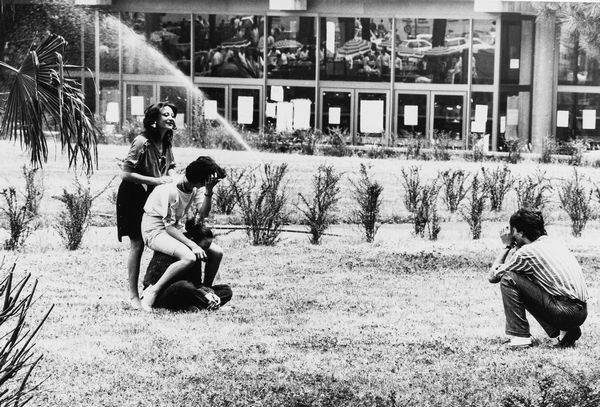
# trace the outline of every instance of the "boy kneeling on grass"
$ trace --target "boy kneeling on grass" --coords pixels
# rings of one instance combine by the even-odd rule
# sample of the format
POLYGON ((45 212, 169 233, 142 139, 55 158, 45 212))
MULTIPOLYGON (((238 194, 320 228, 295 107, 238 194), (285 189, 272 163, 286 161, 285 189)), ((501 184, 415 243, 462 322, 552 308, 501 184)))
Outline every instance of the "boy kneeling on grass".
MULTIPOLYGON (((196 311, 202 309, 215 310, 229 301, 232 297, 232 290, 227 284, 213 285, 215 274, 205 272, 203 281, 202 276, 202 260, 197 260, 192 268, 181 274, 164 289, 158 295, 153 306, 176 311, 196 311)), ((155 285, 160 279, 170 265, 177 261, 175 257, 155 251, 147 269, 143 282, 144 288, 155 285)), ((185 235, 209 254, 214 236, 210 229, 192 221, 187 221, 185 235)))
POLYGON ((500 236, 505 248, 498 256, 492 265, 488 278, 490 283, 500 283, 506 319, 506 334, 510 337, 509 348, 519 348, 528 347, 534 344, 526 317, 526 310, 538 321, 550 338, 559 338, 556 346, 563 348, 573 347, 582 334, 580 328, 587 316, 587 303, 588 293, 582 270, 575 256, 561 243, 547 236, 542 213, 521 208, 511 216, 508 227, 500 232, 500 236), (512 257, 508 256, 514 247, 515 251, 512 257))
POLYGON ((203 248, 195 241, 184 234, 182 222, 193 204, 200 189, 204 188, 204 198, 198 213, 201 218, 205 218, 210 213, 212 192, 214 187, 225 176, 225 171, 221 168, 209 157, 201 156, 186 167, 185 175, 175 182, 157 186, 150 195, 145 203, 141 227, 143 240, 148 247, 153 250, 175 258, 174 262, 168 266, 160 277, 153 285, 149 285, 144 292, 144 297, 141 301, 142 309, 149 312, 153 308, 158 297, 173 281, 179 280, 183 274, 194 267, 198 260, 206 262, 205 269, 205 277, 203 284, 210 287, 217 273, 223 253, 220 247, 214 244, 203 248))

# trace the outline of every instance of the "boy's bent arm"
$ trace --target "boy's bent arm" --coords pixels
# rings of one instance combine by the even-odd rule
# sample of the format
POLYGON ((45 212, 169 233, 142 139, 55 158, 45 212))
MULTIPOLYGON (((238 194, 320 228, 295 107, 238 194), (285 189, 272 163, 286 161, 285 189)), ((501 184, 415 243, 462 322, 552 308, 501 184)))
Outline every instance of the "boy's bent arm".
POLYGON ((498 273, 498 268, 505 263, 507 257, 511 250, 511 248, 506 247, 496 258, 493 263, 490 269, 488 276, 488 281, 491 283, 497 283, 501 280, 503 272, 498 273))
POLYGON ((181 242, 187 246, 192 250, 193 250, 200 247, 190 239, 186 237, 182 231, 173 225, 166 225, 165 228, 167 233, 172 237, 176 239, 181 242))

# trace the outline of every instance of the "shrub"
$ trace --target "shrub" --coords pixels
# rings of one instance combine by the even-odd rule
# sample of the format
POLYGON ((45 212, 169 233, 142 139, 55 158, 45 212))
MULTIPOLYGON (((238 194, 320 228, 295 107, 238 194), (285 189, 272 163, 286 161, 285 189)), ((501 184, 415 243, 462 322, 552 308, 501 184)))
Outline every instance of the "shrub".
POLYGON ((364 232, 366 241, 372 242, 379 227, 379 218, 382 201, 381 196, 384 187, 377 182, 372 180, 365 165, 361 163, 360 168, 360 175, 358 181, 351 180, 353 187, 353 196, 357 204, 356 208, 353 212, 354 221, 362 227, 364 232))
POLYGON ((20 203, 17 194, 16 188, 12 187, 8 187, 0 191, 0 193, 4 198, 7 207, 0 208, 7 218, 10 236, 4 243, 4 248, 7 250, 15 250, 22 246, 32 230, 32 222, 35 217, 27 208, 27 203, 20 203))
POLYGON ((450 159, 451 138, 449 132, 439 131, 435 130, 433 137, 433 156, 435 160, 446 161, 450 159))
POLYGON ((437 183, 437 178, 430 183, 423 185, 421 188, 417 202, 416 210, 414 214, 414 226, 415 234, 422 237, 423 237, 426 228, 428 231, 428 236, 430 240, 437 240, 437 237, 441 229, 439 216, 437 210, 437 201, 439 190, 437 183))
POLYGON ((483 169, 484 181, 487 185, 490 201, 490 209, 497 212, 501 210, 505 196, 515 183, 515 178, 511 176, 511 172, 507 165, 502 166, 504 167, 497 167, 493 170, 487 170, 483 169))
POLYGON ((571 227, 572 235, 576 237, 580 237, 582 232, 593 213, 591 202, 593 190, 589 187, 588 189, 575 168, 573 177, 562 181, 558 188, 558 192, 561 208, 566 211, 571 221, 571 227))
POLYGON ((516 181, 515 188, 517 199, 519 209, 524 208, 534 209, 542 212, 548 202, 548 199, 545 193, 551 191, 552 187, 549 180, 545 176, 545 172, 543 172, 538 169, 535 174, 528 175, 525 179, 519 179, 516 181))
POLYGON ((273 245, 276 241, 287 218, 286 206, 287 202, 287 184, 284 180, 287 170, 287 164, 273 165, 265 162, 262 167, 262 171, 259 185, 259 178, 254 171, 246 171, 244 176, 237 180, 231 179, 233 189, 236 197, 236 201, 241 211, 247 234, 253 245, 273 245))
POLYGON ((475 174, 473 177, 470 196, 467 200, 467 205, 462 209, 461 213, 463 217, 469 225, 473 239, 475 240, 481 238, 483 212, 485 208, 485 204, 489 196, 488 187, 484 179, 484 175, 475 174))
POLYGON ((2 305, 0 309, 0 330, 3 334, 0 338, 0 390, 0 406, 22 406, 28 403, 34 396, 34 392, 40 384, 31 386, 28 382, 33 371, 41 360, 42 356, 36 356, 33 352, 33 341, 52 309, 52 306, 37 324, 32 326, 27 320, 28 314, 31 308, 36 287, 35 282, 28 293, 26 286, 30 278, 29 274, 13 285, 13 273, 16 265, 13 265, 9 273, 0 282, 0 297, 2 297, 2 305))
POLYGON ((412 213, 415 213, 418 205, 419 197, 422 185, 420 174, 420 167, 416 166, 410 166, 407 171, 403 168, 401 168, 402 181, 403 181, 402 185, 404 189, 405 193, 403 201, 407 210, 412 213))
POLYGON ((228 215, 232 213, 236 203, 236 195, 233 187, 233 183, 238 182, 244 175, 244 170, 230 169, 226 178, 215 187, 214 192, 214 200, 215 206, 218 212, 228 215))
POLYGON ((329 134, 323 137, 323 146, 321 147, 321 151, 324 155, 342 157, 351 155, 351 150, 347 146, 345 140, 344 141, 345 133, 341 129, 336 127, 336 128, 329 128, 329 134))
POLYGON ((41 200, 44 194, 44 188, 43 175, 40 174, 38 168, 29 168, 23 164, 22 171, 25 181, 25 202, 26 210, 29 211, 32 216, 36 217, 39 213, 39 208, 41 200))
POLYGON ((565 155, 569 155, 568 164, 574 166, 581 166, 583 161, 583 154, 586 150, 588 146, 586 142, 582 140, 573 140, 561 144, 558 148, 559 153, 565 155))
POLYGON ((470 188, 466 183, 469 176, 462 170, 447 170, 445 171, 438 172, 438 177, 440 177, 444 186, 444 200, 450 212, 455 214, 461 202, 469 192, 470 188))
POLYGON ((505 141, 506 146, 508 153, 507 159, 509 163, 515 164, 522 160, 522 156, 521 152, 522 148, 522 142, 518 139, 510 139, 505 141))
POLYGON ((65 208, 59 213, 56 219, 55 228, 61 237, 66 248, 70 250, 76 250, 80 247, 83 236, 89 225, 89 221, 91 216, 91 210, 93 202, 105 191, 109 188, 115 178, 114 176, 107 185, 97 193, 93 194, 90 187, 90 179, 87 175, 87 181, 85 185, 80 182, 79 178, 75 176, 73 184, 75 190, 69 191, 63 188, 62 195, 52 197, 65 204, 65 208))
POLYGON ((340 197, 340 188, 338 184, 341 178, 341 174, 337 173, 332 166, 323 164, 318 167, 317 172, 314 176, 312 185, 313 189, 312 193, 312 198, 308 198, 299 192, 299 197, 306 208, 297 207, 302 213, 309 226, 309 231, 311 236, 310 242, 314 244, 319 244, 322 235, 332 222, 334 209, 340 197))
POLYGON ((552 161, 552 155, 556 153, 557 149, 557 145, 555 141, 549 137, 545 137, 543 141, 542 148, 542 152, 540 158, 540 162, 543 163, 551 163, 552 161))

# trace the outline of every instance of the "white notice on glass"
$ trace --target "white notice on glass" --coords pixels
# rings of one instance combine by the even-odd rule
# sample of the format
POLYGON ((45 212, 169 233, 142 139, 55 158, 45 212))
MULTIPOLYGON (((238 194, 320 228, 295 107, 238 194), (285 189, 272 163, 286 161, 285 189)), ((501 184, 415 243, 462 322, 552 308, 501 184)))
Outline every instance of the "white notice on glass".
POLYGON ((119 104, 116 102, 108 102, 106 106, 106 113, 105 118, 106 122, 118 123, 120 115, 119 114, 119 104))
POLYGON ((569 111, 565 110, 558 110, 557 113, 557 127, 568 127, 569 117, 569 111))
POLYGON ((179 113, 178 113, 175 118, 175 124, 178 129, 182 129, 184 127, 185 121, 185 114, 179 113))
POLYGON ((143 116, 144 114, 144 97, 142 96, 131 96, 131 115, 134 116, 143 116))
POLYGON ((218 101, 205 99, 204 102, 204 116, 206 120, 216 120, 218 116, 217 103, 217 102, 218 101))
POLYGON ((475 106, 475 122, 482 123, 485 125, 486 121, 487 123, 488 113, 488 105, 481 105, 479 104, 475 106))
POLYGON ((339 107, 329 107, 328 118, 329 116, 329 122, 328 120, 329 125, 338 125, 340 124, 341 112, 341 108, 339 107))
POLYGON ((511 125, 518 125, 519 121, 519 110, 517 109, 507 109, 507 112, 506 125, 510 126, 511 125))
POLYGON ((519 69, 520 61, 519 59, 510 59, 510 64, 509 68, 512 69, 519 69))
POLYGON ((292 103, 288 102, 278 102, 276 112, 276 131, 292 131, 293 115, 293 107, 292 103))
POLYGON ((237 122, 240 124, 252 124, 253 122, 254 98, 251 96, 238 96, 238 112, 237 122))
POLYGON ((471 131, 477 133, 484 133, 485 131, 486 123, 484 122, 472 121, 471 124, 471 131))
POLYGON ((326 51, 331 53, 332 54, 336 53, 335 52, 335 36, 336 26, 335 22, 329 21, 326 24, 326 51))
POLYGON ((418 106, 416 105, 405 105, 404 108, 404 125, 409 126, 414 126, 418 124, 418 106))
POLYGON ((360 132, 365 133, 381 133, 384 129, 384 102, 381 100, 361 100, 360 107, 360 115, 361 119, 360 128, 360 132))
POLYGON ((271 94, 270 98, 275 102, 279 102, 284 100, 284 91, 282 86, 271 86, 271 94))
POLYGON ((293 129, 309 129, 310 127, 311 103, 310 99, 292 99, 293 109, 293 129))
POLYGON ((501 116, 500 119, 500 133, 505 133, 506 129, 506 116, 501 116))
POLYGON ((595 129, 596 127, 596 110, 594 109, 584 109, 586 110, 582 110, 583 119, 582 128, 585 129, 595 129))
POLYGON ((275 103, 267 102, 266 105, 266 117, 273 118, 277 117, 276 116, 276 108, 277 104, 275 103))

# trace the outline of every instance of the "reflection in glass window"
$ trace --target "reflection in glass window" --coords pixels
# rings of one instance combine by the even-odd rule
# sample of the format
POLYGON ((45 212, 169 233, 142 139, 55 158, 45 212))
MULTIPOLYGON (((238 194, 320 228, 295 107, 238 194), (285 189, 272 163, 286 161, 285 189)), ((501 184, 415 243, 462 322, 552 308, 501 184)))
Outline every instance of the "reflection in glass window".
MULTIPOLYGON (((99 36, 100 45, 99 48, 100 72, 105 73, 118 73, 119 69, 119 39, 119 23, 117 15, 106 14, 99 14, 100 21, 99 36)), ((88 67, 94 68, 94 64, 88 67)))
POLYGON ((167 101, 175 105, 178 111, 178 112, 175 118, 176 126, 181 130, 188 121, 188 119, 186 116, 187 94, 187 88, 180 86, 160 86, 159 101, 167 101))
POLYGON ((324 91, 322 99, 323 103, 322 109, 322 129, 323 133, 328 134, 339 131, 341 133, 347 135, 350 133, 351 119, 351 106, 352 98, 350 92, 336 91, 324 91))
POLYGON ((559 84, 592 85, 600 85, 600 55, 598 52, 598 47, 596 43, 585 41, 580 35, 577 29, 569 30, 564 26, 561 28, 560 39, 559 63, 558 74, 559 84))
POLYGON ((447 83, 462 84, 467 83, 470 25, 468 19, 456 20, 413 18, 404 18, 397 21, 398 29, 396 33, 396 54, 394 58, 396 81, 420 83, 447 83))
MULTIPOLYGON (((310 79, 315 79, 315 66, 316 56, 315 51, 316 37, 315 17, 306 17, 282 16, 282 17, 268 17, 268 34, 266 42, 267 48, 267 69, 269 78, 310 79)), ((262 35, 259 41, 259 49, 262 53, 265 41, 262 35)))
POLYGON ((265 118, 265 126, 288 131, 313 128, 315 121, 315 113, 314 106, 315 90, 311 87, 270 86, 268 86, 267 91, 265 118))
POLYGON ((232 89, 231 93, 232 95, 231 106, 232 112, 231 119, 246 129, 257 131, 260 126, 260 90, 256 89, 232 89))
POLYGON ((252 78, 261 78, 263 74, 263 62, 262 51, 259 47, 259 41, 263 28, 263 17, 244 15, 196 15, 194 23, 195 47, 194 52, 195 74, 201 76, 252 78))
POLYGON ((391 30, 392 20, 377 18, 334 18, 329 17, 320 19, 321 29, 320 47, 321 79, 330 80, 376 81, 390 81, 390 76, 392 35, 391 30))
POLYGON ((477 84, 493 84, 494 74, 495 43, 496 39, 495 20, 473 20, 473 24, 472 47, 473 51, 472 66, 472 83, 477 84))
POLYGON ((597 130, 600 129, 600 94, 576 93, 571 93, 559 92, 557 102, 557 117, 556 140, 564 142, 582 138, 590 142, 595 149, 600 145, 600 137, 597 130))
POLYGON ((183 72, 189 75, 190 63, 190 40, 191 26, 188 14, 140 13, 123 13, 122 20, 130 29, 123 29, 123 47, 124 69, 125 73, 169 74, 169 64, 174 64, 183 72), (166 60, 158 60, 149 54, 147 48, 143 45, 144 41, 160 51, 165 56, 166 60))
POLYGON ((85 16, 86 22, 84 25, 83 37, 84 47, 84 56, 83 65, 92 71, 96 70, 95 69, 95 14, 90 14, 85 16))
POLYGON ((415 137, 419 138, 424 137, 427 133, 427 123, 426 119, 427 107, 427 94, 401 94, 397 94, 397 123, 396 134, 397 138, 415 137))
POLYGON ((111 123, 118 124, 121 120, 121 113, 119 85, 119 81, 100 81, 99 85, 100 91, 100 104, 99 113, 101 118, 107 123, 111 123))
POLYGON ((463 117, 464 97, 461 95, 454 95, 434 94, 433 116, 433 128, 434 134, 437 132, 447 134, 451 140, 461 140, 463 133, 463 117))

